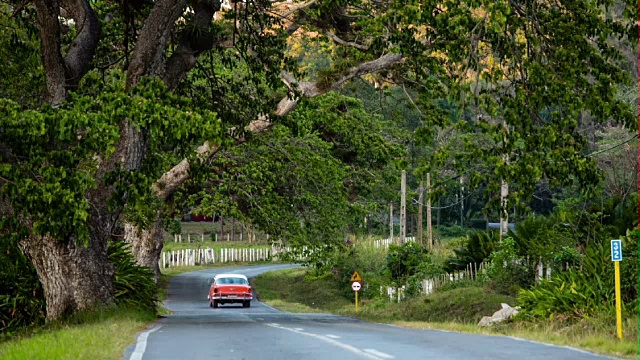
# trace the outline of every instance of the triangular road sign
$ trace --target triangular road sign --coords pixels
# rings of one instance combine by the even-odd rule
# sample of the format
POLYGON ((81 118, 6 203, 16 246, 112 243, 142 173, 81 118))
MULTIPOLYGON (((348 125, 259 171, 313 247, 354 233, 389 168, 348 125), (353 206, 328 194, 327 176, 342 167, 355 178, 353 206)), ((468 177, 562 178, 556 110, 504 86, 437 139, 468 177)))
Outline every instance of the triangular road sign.
POLYGON ((350 281, 353 282, 362 282, 363 279, 362 278, 356 269, 352 275, 350 281))

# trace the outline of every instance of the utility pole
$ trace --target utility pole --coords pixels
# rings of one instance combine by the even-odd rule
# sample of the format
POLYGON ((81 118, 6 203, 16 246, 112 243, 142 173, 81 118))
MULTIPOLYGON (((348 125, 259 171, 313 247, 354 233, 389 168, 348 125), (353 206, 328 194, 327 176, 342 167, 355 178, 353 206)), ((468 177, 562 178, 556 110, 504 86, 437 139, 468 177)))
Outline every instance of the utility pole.
POLYGON ((235 218, 236 217, 232 218, 232 229, 231 240, 234 241, 235 241, 236 225, 236 220, 235 218))
POLYGON ((508 230, 508 217, 507 202, 507 198, 509 191, 509 186, 506 181, 502 180, 501 183, 501 194, 500 192, 501 200, 501 206, 500 213, 501 211, 500 224, 500 242, 502 241, 503 235, 506 235, 508 230))
POLYGON ((423 182, 421 179, 419 186, 419 191, 418 212, 418 225, 417 223, 418 229, 417 228, 418 235, 417 233, 418 239, 418 243, 422 245, 423 243, 423 198, 424 198, 423 194, 424 194, 423 182))
POLYGON ((390 242, 393 242, 394 222, 393 219, 393 203, 390 203, 389 221, 390 231, 390 242))
POLYGON ((400 217, 400 235, 399 244, 403 244, 405 242, 406 232, 406 171, 403 169, 401 177, 401 194, 400 217))
MULTIPOLYGON (((509 186, 507 182, 503 178, 501 182, 501 189, 500 194, 501 200, 500 204, 501 206, 500 210, 501 214, 500 219, 500 234, 499 241, 501 242, 503 238, 503 235, 506 235, 508 231, 508 210, 507 206, 508 204, 507 199, 509 192, 509 186)), ((503 138, 503 146, 507 147, 506 146, 508 140, 507 137, 509 130, 506 122, 503 122, 503 127, 505 131, 503 138)), ((503 156, 503 160, 505 165, 509 165, 509 154, 504 153, 503 156)))
POLYGON ((427 203, 427 235, 430 249, 433 249, 434 244, 433 241, 432 220, 431 205, 430 192, 431 194, 430 179, 430 173, 427 173, 427 194, 428 198, 427 203))
POLYGON ((461 175, 460 180, 461 189, 460 192, 460 226, 463 227, 464 227, 463 217, 464 211, 464 187, 463 178, 461 175))
POLYGON ((224 231, 223 233, 224 221, 222 214, 220 217, 220 233, 219 237, 220 241, 223 241, 224 231))

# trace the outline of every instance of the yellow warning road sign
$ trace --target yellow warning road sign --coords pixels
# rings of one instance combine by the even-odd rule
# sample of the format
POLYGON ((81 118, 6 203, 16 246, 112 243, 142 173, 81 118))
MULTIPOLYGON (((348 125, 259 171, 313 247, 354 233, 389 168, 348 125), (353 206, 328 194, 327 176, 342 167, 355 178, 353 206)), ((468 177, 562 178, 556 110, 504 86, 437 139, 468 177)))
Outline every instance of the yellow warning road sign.
POLYGON ((350 281, 353 282, 362 282, 363 279, 362 278, 356 269, 352 275, 350 281))

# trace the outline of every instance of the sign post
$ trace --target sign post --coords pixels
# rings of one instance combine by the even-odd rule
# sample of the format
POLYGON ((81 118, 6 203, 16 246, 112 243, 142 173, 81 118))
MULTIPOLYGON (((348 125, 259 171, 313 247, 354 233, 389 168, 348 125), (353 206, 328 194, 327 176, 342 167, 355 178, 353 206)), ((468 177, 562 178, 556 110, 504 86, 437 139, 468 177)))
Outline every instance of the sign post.
POLYGON ((361 283, 363 279, 360 275, 356 269, 352 275, 350 280, 352 283, 351 288, 352 286, 352 289, 355 293, 355 302, 356 312, 358 312, 358 294, 362 287, 361 283))
POLYGON ((622 261, 622 244, 621 240, 611 240, 611 256, 614 263, 615 269, 615 285, 616 307, 617 338, 622 339, 622 327, 621 304, 621 295, 620 272, 620 261, 622 261))

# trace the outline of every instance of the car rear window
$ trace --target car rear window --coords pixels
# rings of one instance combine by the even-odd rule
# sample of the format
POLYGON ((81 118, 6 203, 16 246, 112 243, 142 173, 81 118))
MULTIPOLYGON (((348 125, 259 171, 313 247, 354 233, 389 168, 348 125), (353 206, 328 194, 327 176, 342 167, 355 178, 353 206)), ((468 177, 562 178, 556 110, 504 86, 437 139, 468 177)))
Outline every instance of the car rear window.
POLYGON ((220 278, 216 281, 218 285, 219 284, 223 285, 224 284, 238 284, 247 285, 248 283, 248 281, 242 278, 220 278))

